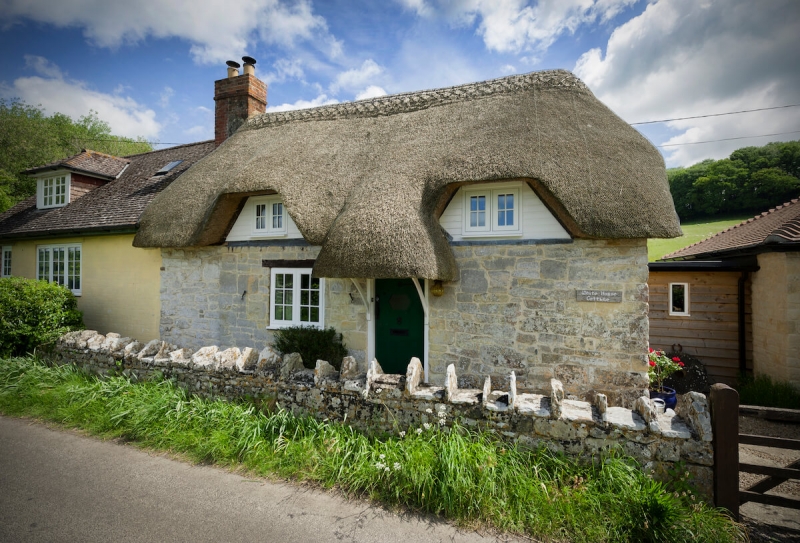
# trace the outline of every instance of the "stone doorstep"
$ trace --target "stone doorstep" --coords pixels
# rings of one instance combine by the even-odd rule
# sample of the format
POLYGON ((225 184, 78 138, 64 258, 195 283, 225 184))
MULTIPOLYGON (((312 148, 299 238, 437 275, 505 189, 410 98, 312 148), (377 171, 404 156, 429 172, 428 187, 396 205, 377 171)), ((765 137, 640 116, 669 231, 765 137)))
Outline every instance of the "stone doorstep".
POLYGON ((444 398, 444 387, 428 386, 421 386, 412 394, 412 398, 416 399, 427 400, 431 401, 436 400, 442 401, 444 398))
POLYGON ((692 439, 692 431, 682 419, 673 413, 674 414, 662 414, 658 416, 658 424, 662 436, 666 438, 687 439, 692 439))
POLYGON ((628 409, 620 407, 608 407, 606 414, 607 414, 607 423, 614 427, 627 430, 644 431, 647 427, 647 425, 641 416, 628 409))
POLYGON ((562 418, 571 421, 594 422, 594 420, 591 403, 575 400, 564 400, 562 403, 562 418))

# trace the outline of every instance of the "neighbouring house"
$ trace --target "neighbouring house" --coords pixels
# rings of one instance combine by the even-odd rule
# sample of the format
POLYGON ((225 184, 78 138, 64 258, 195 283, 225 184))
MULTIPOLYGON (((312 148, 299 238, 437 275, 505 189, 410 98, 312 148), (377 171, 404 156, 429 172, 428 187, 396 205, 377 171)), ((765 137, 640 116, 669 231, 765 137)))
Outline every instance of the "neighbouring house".
POLYGON ((650 323, 650 342, 654 347, 671 349, 673 345, 681 345, 684 352, 697 356, 706 363, 710 375, 720 381, 733 382, 740 373, 752 372, 800 385, 800 200, 792 200, 702 241, 665 256, 661 261, 650 263, 651 310, 650 323))
POLYGON ((614 405, 629 404, 646 390, 648 332, 647 237, 677 237, 681 232, 669 191, 662 156, 646 139, 596 99, 581 81, 567 71, 545 71, 448 88, 408 93, 296 111, 265 113, 266 89, 245 59, 245 74, 229 67, 228 78, 215 82, 217 149, 161 192, 145 210, 133 245, 162 251, 161 338, 194 350, 204 345, 259 347, 270 341, 274 330, 293 325, 334 327, 362 365, 376 357, 387 373, 404 373, 412 355, 423 361, 426 381, 442 384, 448 364, 454 364, 462 386, 480 386, 488 374, 500 387, 514 370, 521 390, 547 390, 551 376, 562 380, 567 392, 582 397, 603 391, 614 405))
POLYGON ((142 212, 156 194, 214 148, 214 141, 209 141, 124 157, 116 157, 88 150, 60 161, 27 170, 27 174, 37 180, 37 194, 19 203, 0 215, 0 243, 2 254, 0 274, 47 280, 67 286, 76 296, 87 327, 103 332, 117 332, 143 340, 158 338, 160 317, 160 279, 161 255, 159 250, 133 248, 132 242, 142 212))

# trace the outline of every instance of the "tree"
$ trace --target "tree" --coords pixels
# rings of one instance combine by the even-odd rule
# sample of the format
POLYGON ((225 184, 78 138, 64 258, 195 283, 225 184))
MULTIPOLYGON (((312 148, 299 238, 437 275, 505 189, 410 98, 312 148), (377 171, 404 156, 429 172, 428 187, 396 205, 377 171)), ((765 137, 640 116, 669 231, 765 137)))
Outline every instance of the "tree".
POLYGON ((75 155, 85 148, 117 156, 122 156, 152 151, 152 146, 142 138, 133 139, 112 135, 110 126, 93 111, 74 122, 69 116, 59 113, 47 116, 41 107, 34 107, 17 100, 8 101, 0 99, 0 213, 15 203, 36 193, 35 181, 22 174, 23 170, 75 155))
POLYGON ((747 147, 736 150, 726 159, 716 160, 708 159, 687 168, 674 168, 667 171, 670 189, 678 215, 683 220, 726 214, 749 212, 756 213, 800 196, 800 141, 770 143, 761 147, 747 147))

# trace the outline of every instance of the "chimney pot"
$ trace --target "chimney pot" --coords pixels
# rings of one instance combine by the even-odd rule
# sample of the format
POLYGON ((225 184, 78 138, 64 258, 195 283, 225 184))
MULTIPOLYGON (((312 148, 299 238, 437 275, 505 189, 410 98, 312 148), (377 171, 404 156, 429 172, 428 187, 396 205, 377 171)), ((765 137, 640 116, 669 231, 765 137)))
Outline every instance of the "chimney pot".
POLYGON ((240 64, 232 60, 226 61, 227 67, 228 65, 227 74, 228 78, 237 77, 239 74, 238 68, 240 67, 240 64))
POLYGON ((242 60, 244 64, 243 74, 255 75, 254 67, 257 61, 253 58, 248 56, 242 56, 242 60))

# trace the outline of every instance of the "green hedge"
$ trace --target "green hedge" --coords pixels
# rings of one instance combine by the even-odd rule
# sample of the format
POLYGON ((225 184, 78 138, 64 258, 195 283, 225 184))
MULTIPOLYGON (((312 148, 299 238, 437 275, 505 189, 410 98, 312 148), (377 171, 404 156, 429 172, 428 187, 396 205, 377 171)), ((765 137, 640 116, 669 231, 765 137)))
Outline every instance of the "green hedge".
POLYGON ((283 354, 300 353, 305 368, 314 369, 317 360, 324 360, 328 362, 336 369, 340 369, 343 357, 347 356, 347 350, 342 341, 342 335, 333 328, 320 329, 311 327, 296 326, 277 330, 274 335, 274 348, 283 354))
POLYGON ((50 343, 69 331, 83 328, 82 312, 78 311, 76 297, 66 287, 45 282, 17 277, 0 278, 0 356, 20 356, 31 352, 40 345, 50 343))

